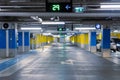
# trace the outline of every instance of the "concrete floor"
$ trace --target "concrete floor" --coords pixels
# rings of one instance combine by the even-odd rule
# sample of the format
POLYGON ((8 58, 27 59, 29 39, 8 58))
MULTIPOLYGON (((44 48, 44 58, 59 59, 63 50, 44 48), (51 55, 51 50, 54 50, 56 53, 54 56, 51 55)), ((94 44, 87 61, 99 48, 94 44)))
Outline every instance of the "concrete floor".
POLYGON ((0 77, 0 80, 120 80, 120 65, 118 64, 116 64, 101 57, 84 50, 81 49, 75 46, 73 46, 69 44, 52 44, 52 46, 48 46, 43 52, 40 52, 35 56, 28 59, 33 59, 30 63, 26 64, 20 64, 25 66, 11 75, 9 76, 4 77, 0 77))

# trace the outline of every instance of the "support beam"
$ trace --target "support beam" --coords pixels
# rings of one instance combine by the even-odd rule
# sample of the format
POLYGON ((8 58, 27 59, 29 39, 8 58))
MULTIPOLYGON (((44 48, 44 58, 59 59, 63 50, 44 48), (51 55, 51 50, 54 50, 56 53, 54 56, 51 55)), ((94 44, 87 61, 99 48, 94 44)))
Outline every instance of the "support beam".
POLYGON ((76 13, 69 13, 69 16, 68 13, 58 13, 44 12, 0 12, 0 16, 34 16, 45 17, 58 16, 62 17, 60 16, 65 17, 82 17, 80 18, 89 17, 119 17, 120 15, 119 13, 78 13, 80 14, 76 13))

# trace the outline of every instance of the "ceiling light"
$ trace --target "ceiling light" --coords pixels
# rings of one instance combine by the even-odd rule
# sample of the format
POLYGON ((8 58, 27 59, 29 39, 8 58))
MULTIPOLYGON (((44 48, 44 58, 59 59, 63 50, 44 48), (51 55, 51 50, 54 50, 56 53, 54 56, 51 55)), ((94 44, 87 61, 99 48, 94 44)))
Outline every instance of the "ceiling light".
POLYGON ((52 24, 57 24, 55 25, 60 24, 65 24, 65 22, 42 22, 42 24, 49 24, 47 25, 52 24))
POLYGON ((37 26, 37 28, 33 27, 29 28, 25 27, 21 27, 21 30, 42 30, 42 28, 38 28, 37 26))
POLYGON ((52 35, 52 33, 43 33, 43 35, 52 35))
POLYGON ((74 28, 77 30, 93 30, 97 28, 92 27, 94 28, 74 28))
POLYGON ((119 32, 119 30, 115 30, 112 32, 119 32))
POLYGON ((106 3, 101 3, 99 4, 108 5, 112 5, 115 4, 113 5, 118 4, 120 5, 120 2, 108 2, 110 3, 106 2, 108 3, 104 2, 106 3))
POLYGON ((120 8, 120 5, 100 5, 100 8, 109 9, 116 9, 120 8))

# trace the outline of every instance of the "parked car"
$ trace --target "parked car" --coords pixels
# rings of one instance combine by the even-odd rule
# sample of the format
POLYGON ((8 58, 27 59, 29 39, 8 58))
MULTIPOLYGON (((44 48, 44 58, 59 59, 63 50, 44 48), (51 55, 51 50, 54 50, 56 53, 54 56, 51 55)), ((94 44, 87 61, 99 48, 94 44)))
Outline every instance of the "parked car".
POLYGON ((115 43, 116 47, 116 50, 119 51, 120 51, 120 39, 116 38, 112 38, 111 40, 115 43))
POLYGON ((97 51, 101 51, 101 40, 97 40, 96 43, 97 41, 96 45, 97 51))
MULTIPOLYGON (((116 52, 117 49, 116 44, 114 41, 114 39, 111 39, 110 44, 110 49, 115 52, 116 52)), ((101 40, 97 40, 97 46, 96 44, 97 50, 97 51, 101 51, 101 40)))

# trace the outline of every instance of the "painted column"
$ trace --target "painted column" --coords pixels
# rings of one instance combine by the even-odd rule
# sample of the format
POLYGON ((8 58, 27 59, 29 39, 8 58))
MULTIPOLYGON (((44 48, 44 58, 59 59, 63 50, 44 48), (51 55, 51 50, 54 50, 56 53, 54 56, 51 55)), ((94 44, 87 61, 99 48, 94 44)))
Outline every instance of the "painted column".
POLYGON ((6 56, 6 40, 7 42, 6 37, 6 30, 0 29, 0 58, 5 58, 6 56))
POLYGON ((15 57, 17 53, 17 24, 15 23, 8 23, 9 27, 6 29, 2 28, 1 30, 0 28, 0 58, 4 58, 15 57))
POLYGON ((84 36, 84 49, 88 51, 89 51, 89 33, 85 33, 84 36))
POLYGON ((24 32, 24 51, 29 51, 30 49, 30 33, 28 32, 24 32))
POLYGON ((40 34, 36 34, 36 48, 40 48, 41 47, 40 40, 40 34))
POLYGON ((78 34, 77 37, 77 46, 80 47, 81 47, 80 42, 80 34, 78 34))
POLYGON ((110 57, 110 29, 106 28, 105 27, 102 31, 102 44, 101 42, 102 46, 101 44, 102 52, 102 56, 105 57, 110 57))
POLYGON ((16 30, 14 29, 10 29, 8 30, 9 36, 8 34, 9 43, 8 41, 9 45, 9 57, 14 57, 17 53, 17 41, 16 30))
POLYGON ((90 51, 94 53, 96 53, 96 32, 90 32, 90 51))
POLYGON ((18 32, 18 52, 21 52, 19 53, 24 52, 24 32, 18 32))
POLYGON ((84 50, 85 46, 85 35, 83 34, 81 34, 81 48, 83 48, 84 50))
POLYGON ((35 35, 32 33, 30 33, 30 49, 35 49, 35 43, 36 45, 35 39, 35 35))

